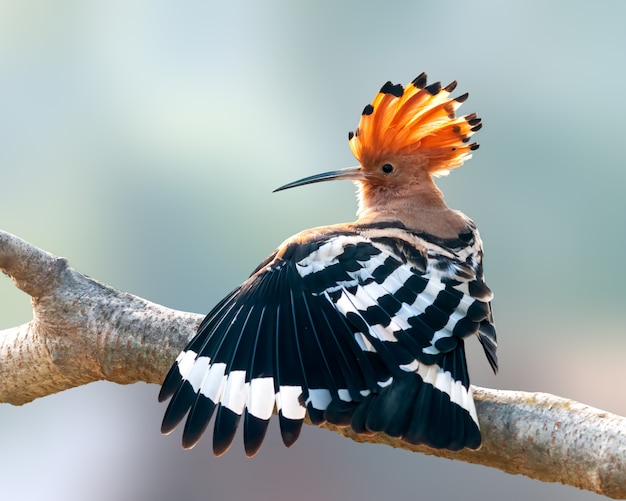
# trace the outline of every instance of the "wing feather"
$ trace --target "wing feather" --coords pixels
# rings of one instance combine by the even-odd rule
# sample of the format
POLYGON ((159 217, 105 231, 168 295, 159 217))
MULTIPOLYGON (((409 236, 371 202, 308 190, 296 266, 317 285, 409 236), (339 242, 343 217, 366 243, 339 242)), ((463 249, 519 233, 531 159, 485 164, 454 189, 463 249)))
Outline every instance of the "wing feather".
POLYGON ((274 386, 272 378, 267 376, 252 379, 251 374, 258 373, 255 365, 256 359, 256 355, 261 335, 261 326, 264 325, 264 318, 266 307, 262 306, 254 337, 251 358, 247 372, 247 376, 250 387, 247 404, 244 413, 244 444, 246 455, 250 457, 254 456, 258 451, 265 437, 270 418, 273 410, 275 401, 274 392, 274 386))
POLYGON ((269 257, 244 284, 229 294, 204 319, 195 338, 185 348, 166 377, 158 399, 170 399, 161 430, 169 433, 187 415, 183 438, 185 448, 196 444, 215 413, 213 444, 215 454, 222 454, 230 447, 243 415, 244 445, 247 456, 255 455, 263 442, 274 406, 278 411, 282 440, 288 447, 298 439, 306 411, 315 425, 327 421, 342 425, 351 424, 358 433, 381 431, 414 442, 455 449, 481 443, 464 355, 463 338, 477 333, 491 366, 497 368, 496 339, 489 303, 492 295, 482 280, 481 253, 456 255, 455 251, 405 231, 395 224, 385 238, 371 238, 356 231, 345 233, 319 232, 296 237, 269 257), (423 256, 423 266, 414 264, 423 256))
MULTIPOLYGON (((229 328, 233 342, 228 349, 226 367, 228 374, 218 408, 215 417, 213 440, 213 448, 216 456, 222 455, 230 448, 247 401, 250 387, 245 369, 246 363, 250 357, 253 344, 250 339, 254 330, 247 328, 258 320, 259 315, 254 302, 242 304, 235 319, 229 328)), ((194 419, 193 407, 185 427, 183 437, 195 430, 192 425, 201 428, 203 415, 198 419, 194 419)), ((193 438, 197 441, 201 434, 194 433, 193 438)))
MULTIPOLYGON (((210 321, 205 324, 205 329, 196 336, 179 356, 180 362, 185 360, 186 364, 176 363, 169 372, 163 387, 168 386, 168 392, 177 384, 167 408, 162 422, 161 431, 167 434, 173 430, 196 402, 198 398, 211 398, 206 396, 211 394, 213 403, 218 403, 223 375, 219 375, 220 366, 215 366, 215 354, 219 349, 224 341, 228 330, 223 330, 216 335, 209 335, 221 326, 229 324, 235 314, 233 312, 236 306, 236 295, 231 294, 228 301, 220 303, 221 317, 215 315, 210 321), (186 367, 188 362, 188 369, 181 372, 181 368, 186 367)), ((192 447, 191 442, 186 440, 185 447, 192 447)), ((205 409, 211 409, 208 404, 205 409)), ((208 416, 210 420, 212 409, 208 416)))

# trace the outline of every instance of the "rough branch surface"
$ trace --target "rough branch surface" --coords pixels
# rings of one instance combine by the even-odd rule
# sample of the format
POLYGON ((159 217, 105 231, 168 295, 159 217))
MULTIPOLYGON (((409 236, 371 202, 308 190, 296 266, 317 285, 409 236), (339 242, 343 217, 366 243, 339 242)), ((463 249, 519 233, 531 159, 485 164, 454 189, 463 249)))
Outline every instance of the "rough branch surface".
MULTIPOLYGON (((141 381, 160 384, 175 357, 195 332, 203 315, 169 309, 130 294, 118 291, 81 274, 68 266, 67 261, 35 247, 8 233, 0 231, 0 269, 11 278, 17 287, 32 297, 33 321, 0 332, 0 402, 20 405, 50 394, 98 380, 105 380, 125 384, 141 381)), ((354 440, 381 444, 483 465, 545 481, 563 483, 615 498, 626 499, 626 418, 548 394, 475 388, 476 404, 483 436, 483 447, 478 451, 451 452, 410 445, 380 434, 367 437, 351 434, 350 429, 324 426, 354 440)))

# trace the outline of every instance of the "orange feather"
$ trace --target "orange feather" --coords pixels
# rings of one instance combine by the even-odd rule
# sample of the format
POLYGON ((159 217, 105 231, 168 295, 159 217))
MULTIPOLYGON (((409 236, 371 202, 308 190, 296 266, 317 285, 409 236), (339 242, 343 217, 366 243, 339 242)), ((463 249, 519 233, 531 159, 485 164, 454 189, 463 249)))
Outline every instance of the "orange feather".
POLYGON ((422 161, 416 162, 433 175, 446 174, 447 170, 462 165, 464 161, 471 157, 471 152, 479 146, 475 143, 469 145, 469 139, 481 126, 481 120, 474 114, 460 117, 456 117, 456 111, 467 98, 469 94, 464 94, 456 98, 449 98, 456 85, 455 81, 443 88, 439 82, 426 86, 426 75, 422 74, 405 87, 387 82, 369 105, 365 107, 359 125, 354 133, 349 134, 350 147, 353 153, 362 165, 367 165, 381 161, 384 157, 394 155, 419 156, 422 161))

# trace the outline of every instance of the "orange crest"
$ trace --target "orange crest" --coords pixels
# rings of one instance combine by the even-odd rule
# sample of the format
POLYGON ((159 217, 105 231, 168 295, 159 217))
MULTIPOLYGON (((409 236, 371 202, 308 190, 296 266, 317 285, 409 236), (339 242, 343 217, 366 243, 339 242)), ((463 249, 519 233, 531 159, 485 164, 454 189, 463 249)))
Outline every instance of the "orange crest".
POLYGON ((426 170, 431 174, 445 175, 449 169, 458 167, 471 157, 471 152, 479 147, 477 143, 469 143, 470 136, 482 127, 481 120, 475 113, 460 117, 456 117, 456 111, 467 98, 467 93, 452 99, 448 98, 457 85, 455 81, 443 88, 439 82, 428 85, 426 74, 422 73, 405 88, 399 84, 395 85, 389 82, 384 85, 371 104, 367 105, 363 111, 359 125, 354 133, 349 133, 349 141, 352 152, 362 165, 377 163, 389 156, 403 155, 410 156, 419 156, 423 159, 426 170))

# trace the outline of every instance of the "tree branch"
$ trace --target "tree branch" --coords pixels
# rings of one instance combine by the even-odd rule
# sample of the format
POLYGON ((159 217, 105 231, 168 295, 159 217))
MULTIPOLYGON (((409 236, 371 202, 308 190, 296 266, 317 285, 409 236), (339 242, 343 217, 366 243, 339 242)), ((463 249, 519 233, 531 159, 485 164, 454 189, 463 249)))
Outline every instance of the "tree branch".
MULTIPOLYGON (((39 249, 8 233, 0 231, 0 269, 11 277, 17 287, 32 296, 33 320, 26 324, 0 331, 0 402, 20 405, 50 394, 98 380, 105 380, 125 384, 141 381, 160 384, 175 357, 194 334, 203 315, 173 310, 109 287, 83 275, 69 267, 66 260, 39 249)), ((354 434, 347 428, 324 426, 356 441, 384 444, 399 448, 483 465, 549 482, 560 482, 615 498, 626 498, 626 419, 576 402, 547 394, 473 388, 484 444, 479 451, 466 450, 455 452, 411 445, 384 435, 363 436, 354 434)))
POLYGON ((0 270, 10 276, 17 287, 32 297, 33 320, 26 324, 0 332, 0 401, 20 405, 53 393, 99 380, 105 380, 125 384, 141 381, 160 384, 170 365, 181 349, 192 336, 201 320, 201 315, 169 309, 133 295, 116 290, 81 274, 68 266, 67 261, 35 247, 8 233, 0 231, 0 270))

